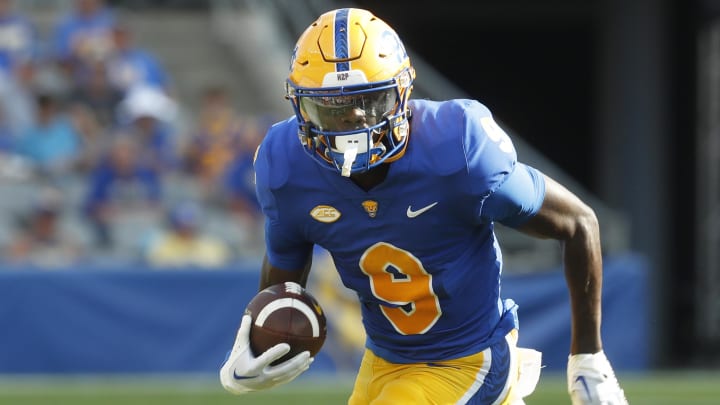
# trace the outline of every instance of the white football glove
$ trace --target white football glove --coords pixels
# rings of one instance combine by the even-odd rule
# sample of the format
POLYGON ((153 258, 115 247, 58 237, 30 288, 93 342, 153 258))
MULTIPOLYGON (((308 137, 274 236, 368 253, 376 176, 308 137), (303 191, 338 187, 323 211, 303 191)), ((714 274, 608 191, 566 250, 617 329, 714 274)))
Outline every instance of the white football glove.
POLYGON ((249 336, 252 320, 250 315, 244 315, 241 322, 234 345, 225 362, 220 369, 220 380, 223 387, 228 391, 234 394, 239 394, 266 389, 289 382, 308 369, 314 359, 307 350, 288 360, 273 366, 269 364, 290 352, 290 346, 285 343, 277 344, 256 358, 250 349, 249 336))
POLYGON ((593 354, 578 354, 568 356, 567 377, 568 391, 573 405, 627 405, 628 403, 604 351, 593 354))

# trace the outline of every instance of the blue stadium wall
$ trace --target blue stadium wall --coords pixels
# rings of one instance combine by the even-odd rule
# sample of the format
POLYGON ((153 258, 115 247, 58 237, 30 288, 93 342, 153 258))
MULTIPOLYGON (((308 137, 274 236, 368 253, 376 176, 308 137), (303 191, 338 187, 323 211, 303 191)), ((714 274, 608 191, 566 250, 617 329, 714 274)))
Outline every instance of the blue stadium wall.
MULTIPOLYGON (((33 269, 16 269, 0 273, 0 374, 183 373, 216 373, 231 345, 245 305, 258 289, 257 266, 210 271, 196 270, 160 271, 137 267, 125 269, 75 269, 44 271, 33 269)), ((605 349, 617 370, 645 370, 650 367, 652 344, 649 331, 649 289, 647 264, 641 257, 631 255, 605 259, 603 319, 603 336, 605 349)), ((570 320, 567 291, 561 269, 541 273, 505 275, 503 283, 503 297, 514 299, 520 306, 520 345, 543 351, 543 362, 550 371, 564 371, 569 346, 570 320)), ((340 364, 324 347, 309 373, 347 371, 347 362, 340 364)))

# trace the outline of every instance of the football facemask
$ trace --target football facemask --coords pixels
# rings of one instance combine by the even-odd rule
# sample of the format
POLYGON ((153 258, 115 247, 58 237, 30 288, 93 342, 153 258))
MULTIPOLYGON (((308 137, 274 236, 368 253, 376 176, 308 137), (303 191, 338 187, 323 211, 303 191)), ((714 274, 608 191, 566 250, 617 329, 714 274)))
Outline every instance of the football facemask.
POLYGON ((370 169, 385 161, 387 157, 394 155, 404 145, 405 135, 399 143, 394 136, 387 136, 398 122, 405 126, 408 122, 394 113, 397 108, 399 95, 396 86, 383 89, 362 89, 353 91, 343 90, 336 92, 323 91, 315 93, 308 92, 298 97, 301 114, 307 118, 306 134, 323 154, 322 161, 329 161, 345 176, 370 169))

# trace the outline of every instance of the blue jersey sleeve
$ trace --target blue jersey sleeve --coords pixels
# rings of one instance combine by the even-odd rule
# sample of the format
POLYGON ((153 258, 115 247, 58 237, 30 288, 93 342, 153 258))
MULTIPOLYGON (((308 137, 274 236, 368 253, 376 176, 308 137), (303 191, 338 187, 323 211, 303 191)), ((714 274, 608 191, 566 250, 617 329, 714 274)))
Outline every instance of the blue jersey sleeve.
POLYGON ((287 270, 298 270, 303 269, 312 249, 312 244, 305 239, 304 235, 298 228, 293 220, 281 220, 278 202, 272 188, 283 182, 286 168, 279 161, 270 171, 271 163, 273 158, 281 159, 285 154, 281 142, 276 142, 280 128, 277 126, 272 128, 258 149, 254 164, 256 184, 256 192, 259 204, 265 217, 265 229, 266 251, 269 261, 273 266, 287 270))
POLYGON ((495 221, 511 227, 517 227, 523 224, 540 210, 545 196, 545 182, 542 173, 536 169, 518 162, 514 171, 509 175, 501 186, 484 201, 481 212, 482 219, 488 222, 495 221))
POLYGON ((489 110, 483 105, 477 102, 471 101, 465 106, 465 121, 463 143, 469 176, 472 180, 471 186, 474 194, 482 198, 490 194, 501 185, 512 171, 517 160, 516 151, 510 138, 506 133, 494 120, 489 110))

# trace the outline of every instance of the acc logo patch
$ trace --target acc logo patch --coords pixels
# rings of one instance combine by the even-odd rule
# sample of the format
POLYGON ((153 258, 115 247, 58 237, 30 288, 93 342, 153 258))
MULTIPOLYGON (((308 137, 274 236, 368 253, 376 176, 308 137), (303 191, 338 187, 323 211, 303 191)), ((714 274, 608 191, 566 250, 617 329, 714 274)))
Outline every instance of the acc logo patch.
POLYGON ((341 213, 335 208, 331 206, 325 205, 318 205, 311 210, 310 215, 316 220, 320 222, 327 223, 331 223, 337 221, 341 217, 341 213))

